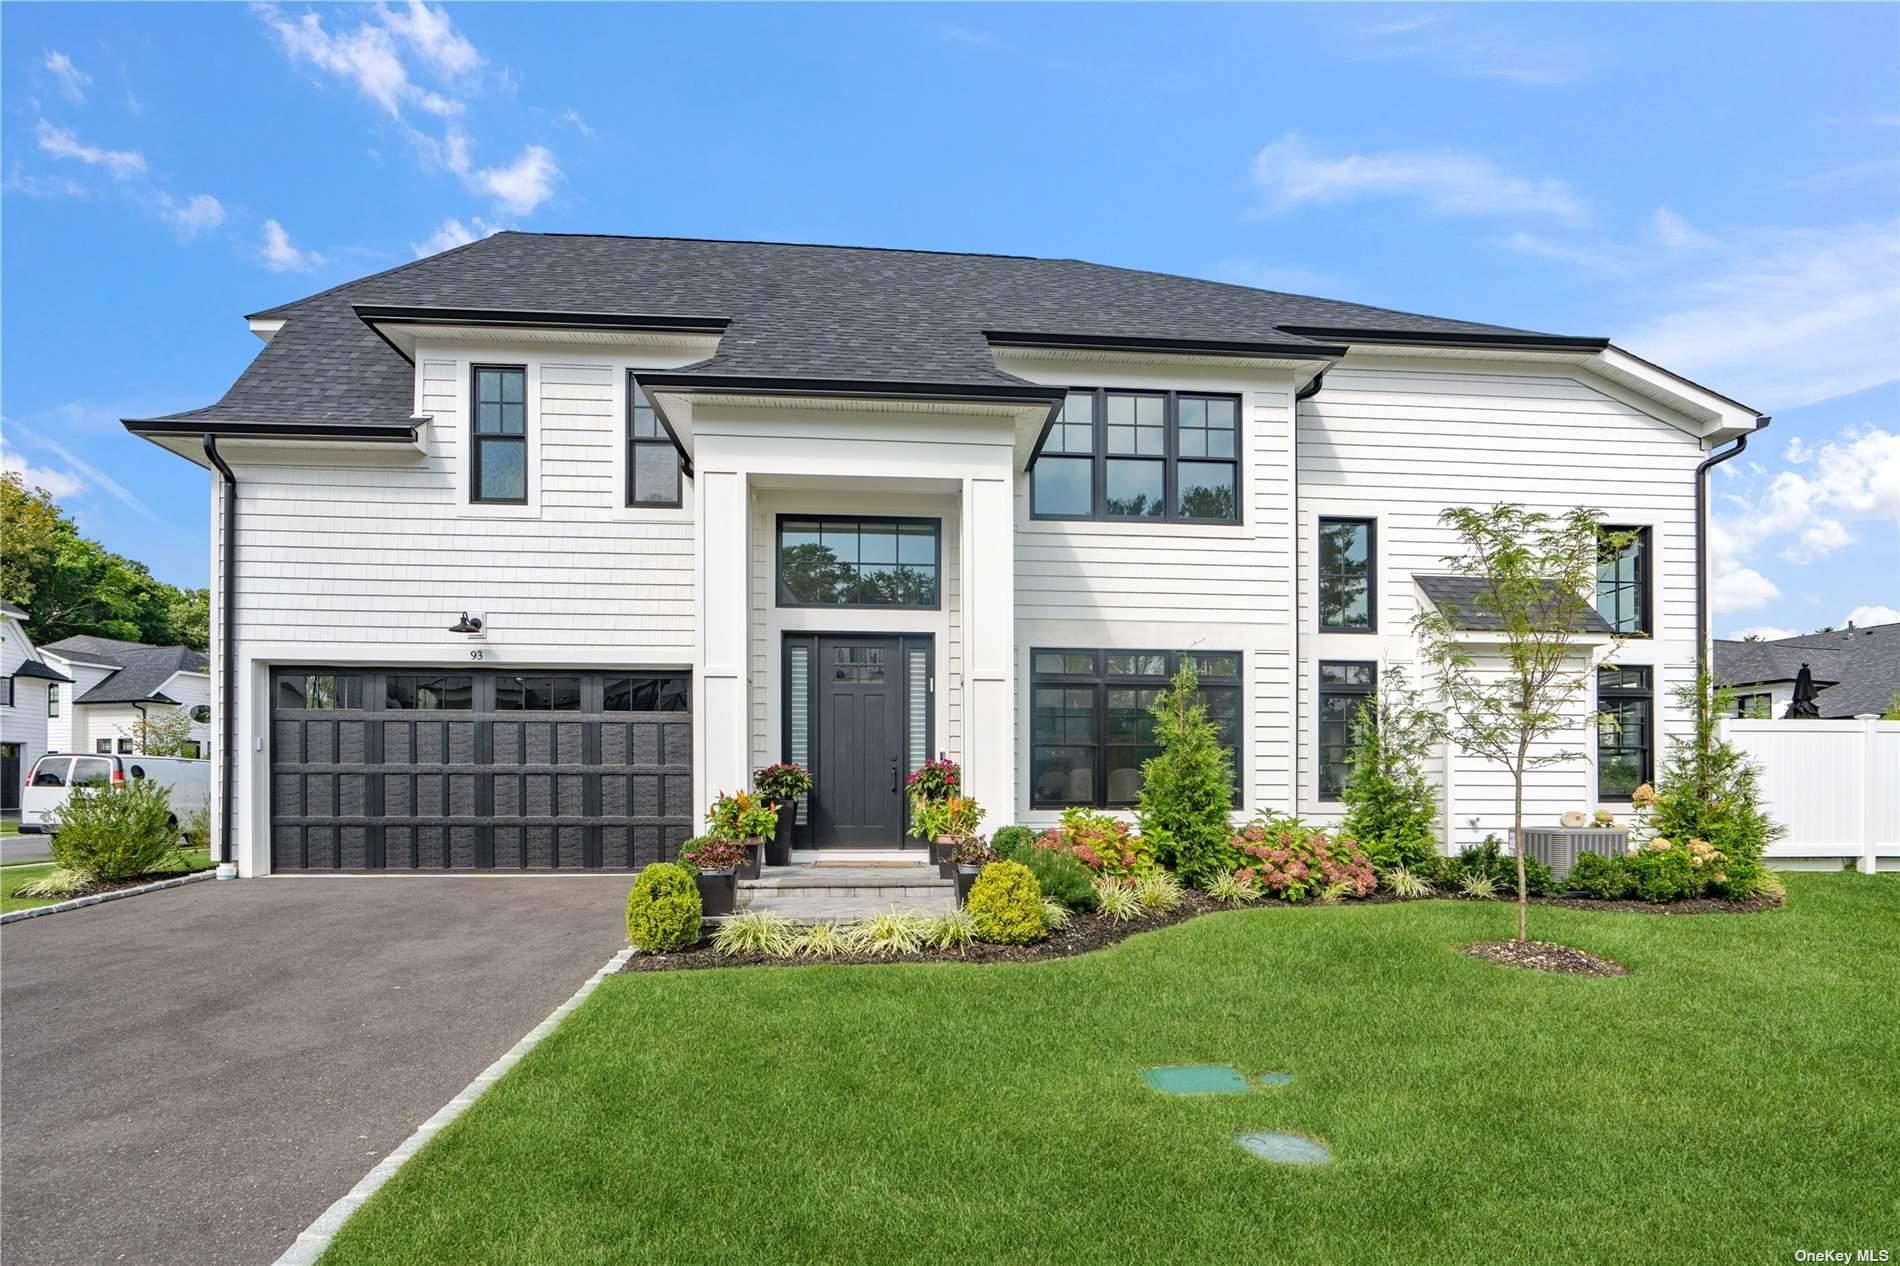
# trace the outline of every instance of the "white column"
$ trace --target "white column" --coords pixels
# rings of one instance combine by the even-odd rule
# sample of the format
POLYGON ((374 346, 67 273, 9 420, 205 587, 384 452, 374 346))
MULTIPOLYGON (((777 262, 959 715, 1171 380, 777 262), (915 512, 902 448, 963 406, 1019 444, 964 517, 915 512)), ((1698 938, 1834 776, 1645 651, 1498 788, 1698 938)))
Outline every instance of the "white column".
POLYGON ((748 555, 749 518, 745 472, 700 469, 695 475, 699 540, 696 610, 699 708, 695 719, 698 755, 695 761, 696 805, 704 807, 717 792, 743 789, 749 781, 749 735, 747 697, 749 560, 748 555))
POLYGON ((986 810, 985 828, 992 829, 1015 823, 1016 766, 1014 712, 1014 671, 1015 653, 1012 472, 1006 464, 995 474, 965 478, 961 518, 964 645, 963 764, 965 785, 986 810))

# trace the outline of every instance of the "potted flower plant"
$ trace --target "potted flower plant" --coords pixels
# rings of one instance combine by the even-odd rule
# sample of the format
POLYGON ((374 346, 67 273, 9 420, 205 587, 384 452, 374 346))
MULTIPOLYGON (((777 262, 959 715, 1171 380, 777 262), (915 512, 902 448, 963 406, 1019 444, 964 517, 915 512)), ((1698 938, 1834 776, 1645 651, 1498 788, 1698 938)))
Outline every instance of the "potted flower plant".
POLYGON ((744 847, 738 843, 706 837, 698 837, 685 843, 680 856, 680 862, 693 870, 701 899, 703 914, 709 916, 732 914, 736 903, 737 870, 746 862, 744 847))
POLYGON ((914 802, 912 808, 912 834, 929 840, 931 860, 938 865, 940 874, 946 878, 954 875, 951 852, 958 843, 975 836, 985 812, 973 797, 953 795, 946 799, 914 802))
POLYGON ((760 872, 764 840, 777 831, 778 811, 754 793, 743 790, 731 793, 720 792, 705 815, 712 839, 741 844, 745 854, 744 871, 746 877, 757 878, 760 872))
POLYGON ((812 789, 812 777, 804 767, 790 762, 780 762, 761 769, 754 773, 755 785, 760 795, 767 798, 778 812, 776 829, 768 844, 766 864, 781 866, 790 864, 797 813, 797 801, 812 789))
POLYGON ((971 888, 984 866, 999 859, 998 855, 983 838, 971 835, 958 840, 951 849, 950 862, 954 869, 958 907, 965 905, 971 888))

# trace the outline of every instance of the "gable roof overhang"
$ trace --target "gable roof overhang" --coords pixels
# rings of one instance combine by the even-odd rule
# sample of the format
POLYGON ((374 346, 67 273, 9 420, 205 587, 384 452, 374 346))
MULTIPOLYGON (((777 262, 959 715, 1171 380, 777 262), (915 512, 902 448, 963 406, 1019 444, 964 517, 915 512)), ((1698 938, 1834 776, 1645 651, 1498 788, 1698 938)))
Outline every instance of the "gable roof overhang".
POLYGON ((712 354, 730 322, 726 317, 614 312, 603 313, 360 303, 351 306, 359 319, 408 362, 414 363, 417 342, 424 339, 455 339, 464 341, 677 346, 702 357, 712 354))
POLYGON ((74 679, 35 659, 25 659, 13 671, 11 675, 16 678, 39 679, 54 683, 69 683, 74 679))

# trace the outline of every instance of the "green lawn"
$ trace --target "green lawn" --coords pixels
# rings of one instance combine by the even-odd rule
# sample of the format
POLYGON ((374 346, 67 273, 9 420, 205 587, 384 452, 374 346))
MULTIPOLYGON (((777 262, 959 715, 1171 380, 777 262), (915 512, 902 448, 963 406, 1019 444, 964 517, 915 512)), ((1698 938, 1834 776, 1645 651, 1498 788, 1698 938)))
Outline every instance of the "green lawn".
MULTIPOLYGON (((54 904, 66 898, 35 899, 15 896, 16 890, 49 872, 55 865, 50 862, 9 864, 0 868, 0 913, 54 904)), ((159 878, 205 870, 213 865, 207 850, 179 851, 172 863, 155 874, 159 878)))
POLYGON ((0 836, 12 836, 20 834, 17 820, 11 819, 0 819, 0 836))
POLYGON ((1797 1248, 1900 1247, 1900 1023, 1900 875, 1790 875, 1788 909, 1762 915, 1685 917, 1533 909, 1533 932, 1624 961, 1626 979, 1561 978, 1497 967, 1452 953, 1454 943, 1508 934, 1511 907, 1454 903, 1263 909, 1204 918, 1080 958, 1028 965, 746 969, 617 976, 380 1192, 343 1230, 324 1266, 364 1263, 1220 1263, 1787 1262, 1797 1248), (1291 1086, 1237 1097, 1166 1099, 1143 1088, 1142 1066, 1191 1061, 1294 1073, 1291 1086), (1339 1159, 1323 1171, 1266 1166, 1232 1144, 1236 1131, 1279 1128, 1323 1138, 1339 1159))

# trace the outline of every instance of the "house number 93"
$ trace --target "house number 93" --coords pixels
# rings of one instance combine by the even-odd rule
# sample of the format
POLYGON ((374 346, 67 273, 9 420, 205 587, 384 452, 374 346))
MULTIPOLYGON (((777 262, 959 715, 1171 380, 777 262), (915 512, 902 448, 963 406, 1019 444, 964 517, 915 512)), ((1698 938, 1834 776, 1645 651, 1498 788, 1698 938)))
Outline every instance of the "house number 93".
POLYGON ((485 659, 485 652, 481 649, 473 649, 469 651, 469 658, 474 661, 479 661, 485 659))

